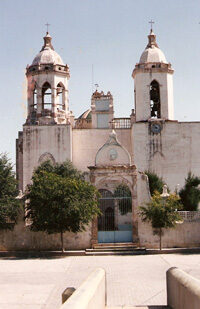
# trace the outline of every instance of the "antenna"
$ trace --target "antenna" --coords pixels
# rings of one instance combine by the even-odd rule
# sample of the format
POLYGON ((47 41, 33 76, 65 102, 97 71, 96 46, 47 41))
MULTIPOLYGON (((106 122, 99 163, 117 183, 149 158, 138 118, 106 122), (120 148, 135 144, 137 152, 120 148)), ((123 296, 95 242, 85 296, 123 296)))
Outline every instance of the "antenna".
POLYGON ((94 66, 92 63, 92 95, 94 92, 94 66))

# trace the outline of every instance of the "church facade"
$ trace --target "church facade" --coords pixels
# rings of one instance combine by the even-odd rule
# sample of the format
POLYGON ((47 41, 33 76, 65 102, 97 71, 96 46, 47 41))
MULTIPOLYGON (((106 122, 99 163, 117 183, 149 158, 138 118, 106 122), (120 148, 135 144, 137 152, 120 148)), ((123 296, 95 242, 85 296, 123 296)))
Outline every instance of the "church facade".
POLYGON ((44 45, 30 66, 26 67, 27 85, 27 100, 28 110, 26 122, 23 126, 23 131, 19 132, 16 144, 16 156, 17 176, 19 183, 19 189, 23 191, 30 182, 34 168, 46 160, 50 160, 53 163, 71 160, 75 167, 84 172, 87 180, 92 182, 101 193, 100 205, 102 212, 102 217, 93 222, 87 237, 91 245, 101 242, 145 242, 144 228, 138 217, 138 205, 149 200, 148 182, 144 172, 148 170, 155 172, 165 180, 171 191, 175 190, 178 184, 182 186, 189 171, 200 176, 200 122, 179 122, 174 119, 173 86, 173 69, 158 46, 155 35, 151 29, 148 39, 148 43, 133 71, 134 87, 134 100, 135 106, 129 118, 114 118, 114 104, 112 94, 101 92, 97 90, 92 94, 90 108, 78 118, 74 118, 73 113, 69 111, 68 92, 68 84, 70 73, 68 65, 64 64, 61 58, 54 50, 51 37, 48 32, 44 38, 44 45))

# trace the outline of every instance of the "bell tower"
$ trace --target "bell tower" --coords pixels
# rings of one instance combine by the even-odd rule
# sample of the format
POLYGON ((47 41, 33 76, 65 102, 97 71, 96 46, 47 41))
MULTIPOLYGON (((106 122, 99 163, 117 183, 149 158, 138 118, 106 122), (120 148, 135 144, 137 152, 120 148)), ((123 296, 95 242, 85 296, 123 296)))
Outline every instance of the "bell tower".
POLYGON ((64 64, 60 56, 55 52, 51 42, 52 39, 48 32, 47 32, 44 38, 44 44, 41 50, 34 59, 31 65, 26 67, 26 73, 28 84, 27 94, 28 100, 28 112, 26 124, 32 125, 37 124, 43 125, 48 124, 64 124, 68 123, 69 118, 68 95, 68 80, 70 76, 68 65, 64 64))
POLYGON ((136 122, 141 121, 146 121, 150 119, 174 120, 173 91, 173 70, 170 63, 168 63, 162 51, 160 50, 156 41, 156 36, 151 27, 150 33, 148 36, 148 43, 145 49, 140 58, 140 62, 136 64, 132 74, 134 81, 134 92, 135 106, 136 122))
POLYGON ((67 159, 72 160, 72 126, 71 122, 72 118, 68 105, 68 82, 70 75, 68 65, 65 65, 60 56, 57 54, 52 45, 52 39, 48 32, 47 32, 44 38, 44 44, 42 48, 33 60, 31 65, 26 67, 27 85, 27 103, 28 109, 26 122, 23 126, 23 131, 19 132, 19 136, 16 143, 16 153, 17 177, 19 181, 19 189, 24 191, 27 185, 31 180, 33 170, 44 161, 49 160, 54 164, 57 162, 65 162, 67 159))

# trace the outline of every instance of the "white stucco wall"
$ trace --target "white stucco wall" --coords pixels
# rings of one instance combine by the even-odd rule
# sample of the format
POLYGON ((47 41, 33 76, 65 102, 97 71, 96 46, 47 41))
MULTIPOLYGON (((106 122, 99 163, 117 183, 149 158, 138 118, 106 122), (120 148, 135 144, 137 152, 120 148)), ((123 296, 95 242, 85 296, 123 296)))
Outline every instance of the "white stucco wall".
MULTIPOLYGON (((74 165, 79 169, 83 171, 89 171, 86 167, 95 165, 95 159, 97 152, 105 143, 108 140, 111 129, 73 129, 73 143, 72 160, 74 165)), ((131 144, 131 130, 127 129, 123 130, 124 129, 116 129, 117 138, 122 146, 124 146, 130 154, 132 149, 131 144)))
MULTIPOLYGON (((13 231, 3 230, 0 231, 0 251, 13 250, 19 251, 28 250, 60 250, 61 246, 60 233, 54 234, 48 234, 44 232, 34 232, 29 229, 29 227, 25 226, 25 223, 23 219, 24 215, 22 214, 18 221, 18 222, 15 226, 13 231)), ((91 244, 91 224, 89 224, 84 231, 79 233, 65 232, 63 238, 65 250, 82 249, 90 248, 91 244)))
POLYGON ((149 122, 137 123, 134 124, 132 130, 134 154, 134 163, 139 171, 151 170, 155 171, 158 175, 162 176, 171 189, 174 190, 176 185, 179 184, 181 188, 184 184, 184 180, 187 176, 188 172, 190 171, 196 175, 200 176, 200 157, 199 153, 200 145, 200 122, 171 122, 167 121, 163 124, 163 128, 160 134, 156 134, 150 133, 149 122))
MULTIPOLYGON (((177 224, 175 228, 169 229, 164 229, 163 231, 164 233, 162 237, 162 246, 163 248, 172 247, 170 248, 177 247, 199 247, 200 245, 200 222, 185 222, 182 224, 177 224)), ((153 232, 152 228, 150 224, 141 222, 140 218, 138 224, 138 233, 140 244, 140 246, 148 248, 159 248, 159 237, 158 235, 154 235, 153 232)))

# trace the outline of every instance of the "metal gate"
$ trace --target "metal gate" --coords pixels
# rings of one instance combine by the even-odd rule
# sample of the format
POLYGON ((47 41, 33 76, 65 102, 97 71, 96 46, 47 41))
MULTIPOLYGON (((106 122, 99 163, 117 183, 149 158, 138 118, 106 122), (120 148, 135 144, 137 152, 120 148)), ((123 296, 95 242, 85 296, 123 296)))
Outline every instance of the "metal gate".
POLYGON ((123 185, 121 185, 115 190, 114 194, 107 190, 103 189, 99 190, 101 197, 99 200, 99 206, 102 214, 98 219, 98 242, 101 243, 131 242, 132 242, 132 201, 131 194, 129 189, 123 185))

